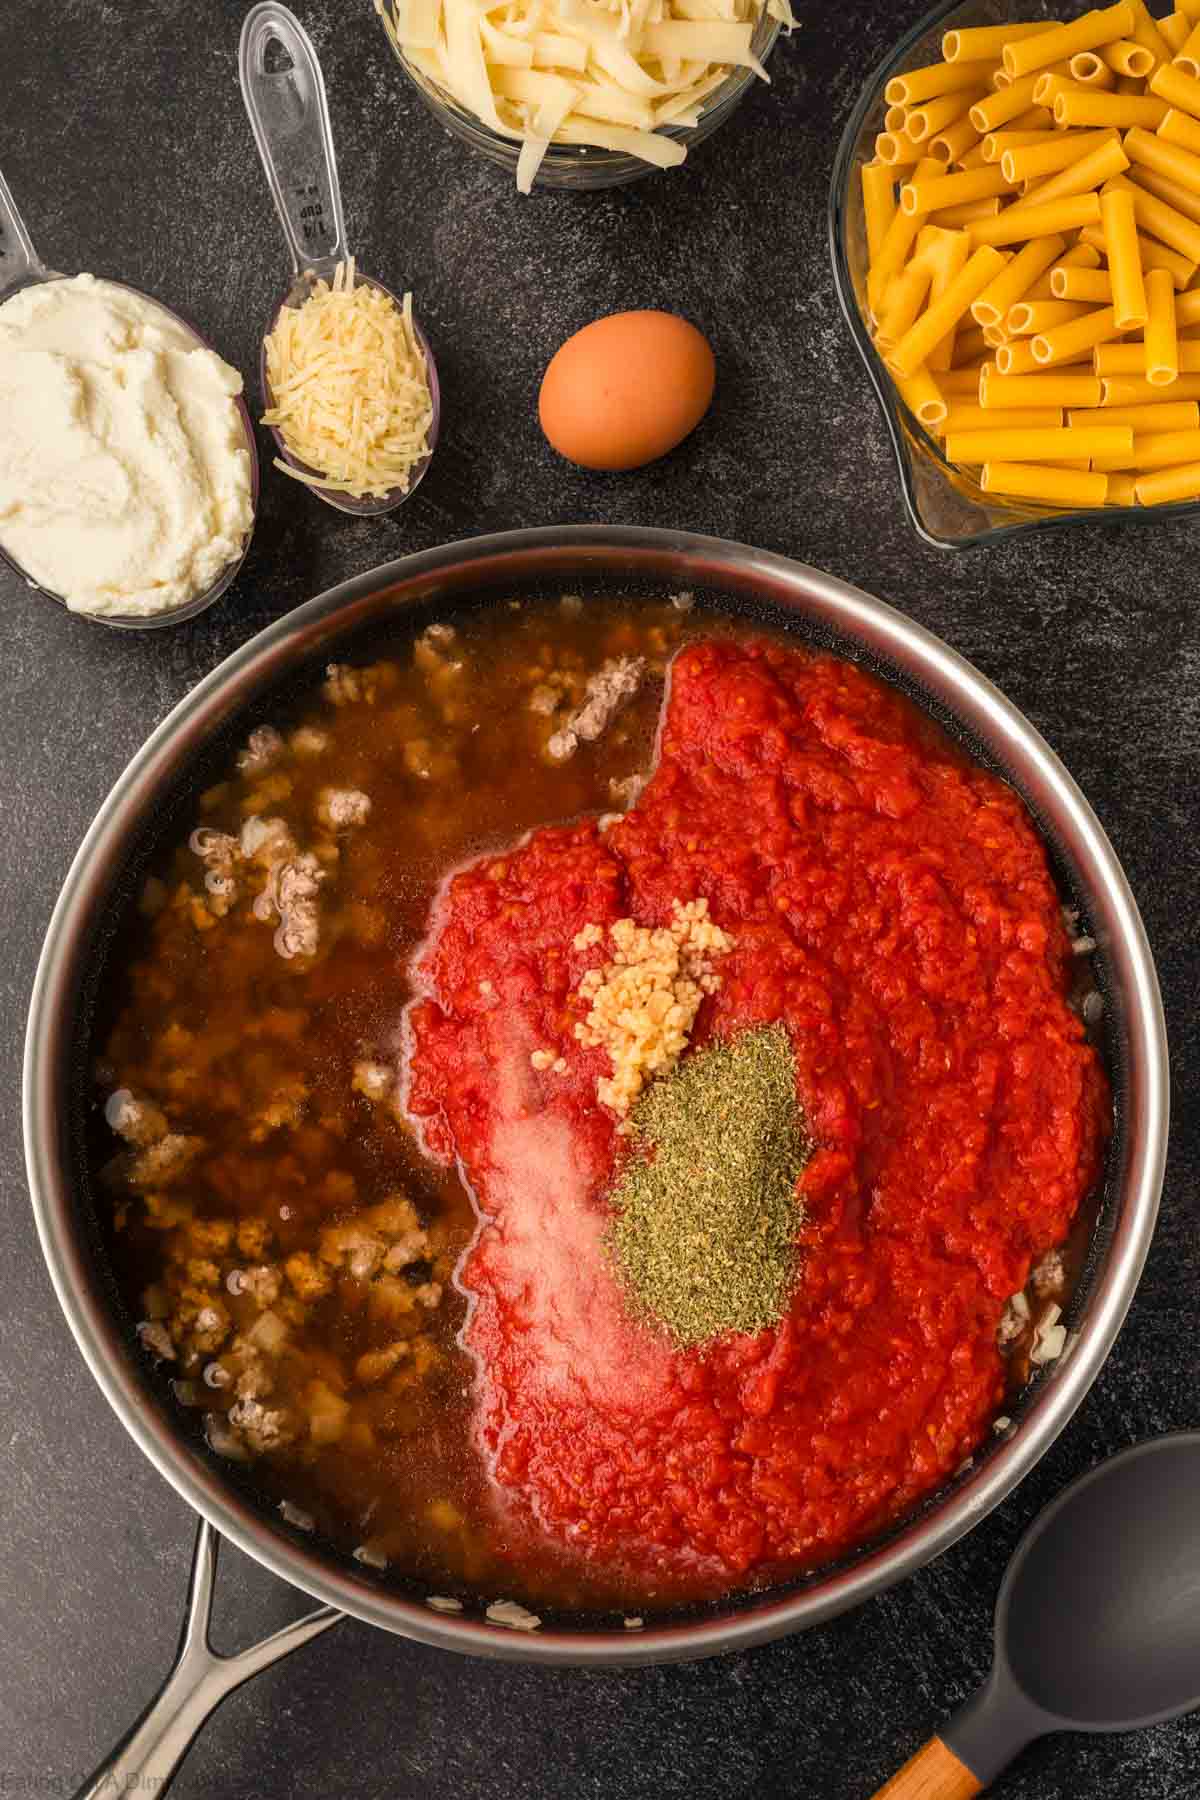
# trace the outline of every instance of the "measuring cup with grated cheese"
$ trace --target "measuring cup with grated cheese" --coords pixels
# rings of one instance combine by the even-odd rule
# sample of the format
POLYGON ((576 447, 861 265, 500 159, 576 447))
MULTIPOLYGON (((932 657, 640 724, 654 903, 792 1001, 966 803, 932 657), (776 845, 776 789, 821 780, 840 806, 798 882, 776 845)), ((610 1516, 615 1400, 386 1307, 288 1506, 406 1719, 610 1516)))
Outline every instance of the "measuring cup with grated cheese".
POLYGON ((293 262, 293 281, 262 343, 261 376, 267 407, 262 416, 280 449, 275 465, 337 509, 366 517, 389 512, 409 498, 428 468, 436 443, 440 414, 438 379, 432 351, 413 314, 410 294, 400 299, 382 284, 361 274, 347 248, 339 181, 322 74, 310 39, 288 8, 268 0, 248 13, 240 39, 239 70, 243 98, 293 262))

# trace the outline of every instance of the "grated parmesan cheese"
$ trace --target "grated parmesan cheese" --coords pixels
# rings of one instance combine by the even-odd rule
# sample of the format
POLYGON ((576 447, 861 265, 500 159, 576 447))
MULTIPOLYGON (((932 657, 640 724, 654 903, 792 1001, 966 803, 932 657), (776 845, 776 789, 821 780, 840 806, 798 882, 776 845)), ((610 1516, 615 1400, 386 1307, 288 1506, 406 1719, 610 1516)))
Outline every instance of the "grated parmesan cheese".
POLYGON ((402 308, 383 290, 356 282, 353 258, 337 266, 332 283, 318 281, 301 307, 284 307, 265 343, 270 404, 261 421, 278 429, 290 454, 307 467, 299 470, 278 457, 275 465, 297 480, 359 499, 407 493, 413 469, 429 455, 432 403, 425 359, 415 337, 410 293, 405 295, 402 308))
POLYGON ((660 135, 662 127, 695 127, 704 102, 725 83, 732 67, 742 67, 770 80, 751 47, 760 21, 769 16, 790 32, 796 24, 788 0, 488 0, 374 0, 393 47, 407 65, 500 136, 521 143, 517 172, 518 191, 529 193, 550 143, 584 145, 624 153, 663 168, 683 163, 687 149, 677 137, 660 135))

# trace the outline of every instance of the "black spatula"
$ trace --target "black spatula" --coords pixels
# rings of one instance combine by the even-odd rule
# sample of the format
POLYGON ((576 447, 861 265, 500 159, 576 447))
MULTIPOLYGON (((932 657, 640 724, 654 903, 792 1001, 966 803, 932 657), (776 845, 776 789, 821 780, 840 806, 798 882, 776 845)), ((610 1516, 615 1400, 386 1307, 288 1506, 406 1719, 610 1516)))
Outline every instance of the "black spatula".
POLYGON ((988 1681, 948 1724, 876 1795, 875 1800, 966 1800, 988 1784, 1033 1739, 1055 1731, 1118 1732, 1156 1723, 1200 1706, 1200 1432, 1161 1437, 1121 1453, 1079 1479, 1040 1515, 1023 1538, 1005 1576, 995 1611, 995 1663, 988 1681))

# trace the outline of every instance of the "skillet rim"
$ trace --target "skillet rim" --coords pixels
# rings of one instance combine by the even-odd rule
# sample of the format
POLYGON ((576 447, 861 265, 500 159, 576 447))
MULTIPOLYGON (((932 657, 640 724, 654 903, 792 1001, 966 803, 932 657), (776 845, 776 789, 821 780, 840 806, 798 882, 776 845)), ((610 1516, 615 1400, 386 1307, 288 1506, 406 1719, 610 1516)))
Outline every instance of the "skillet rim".
POLYGON ((1127 879, 1091 806, 1046 741, 989 680, 939 638, 883 601, 794 559, 704 535, 649 527, 577 525, 539 527, 479 536, 411 554, 352 576, 277 620, 237 649, 178 702, 119 776, 74 857, 49 924, 33 988, 25 1047, 23 1117, 27 1173, 41 1247, 60 1305, 92 1376, 141 1450, 184 1499, 238 1547, 299 1589, 366 1622, 437 1648, 544 1665, 643 1665, 737 1651, 830 1619, 913 1573, 952 1545, 1005 1499, 1062 1431, 1100 1372, 1131 1303, 1152 1237, 1165 1167, 1170 1073, 1165 1022, 1150 946, 1127 879), (1073 1350, 1042 1379, 1013 1435, 958 1484, 852 1563, 780 1596, 736 1595, 717 1616, 639 1631, 543 1629, 521 1634, 465 1615, 436 1614, 422 1603, 350 1573, 264 1520, 145 1399, 121 1335, 105 1306, 73 1212, 61 1102, 78 960, 97 908, 157 787, 248 698, 326 640, 396 603, 430 598, 442 578, 456 591, 476 582, 525 581, 605 572, 735 591, 817 622, 898 669, 956 718, 989 750, 1071 863, 1122 1008, 1127 1152, 1106 1252, 1085 1306, 1073 1350))

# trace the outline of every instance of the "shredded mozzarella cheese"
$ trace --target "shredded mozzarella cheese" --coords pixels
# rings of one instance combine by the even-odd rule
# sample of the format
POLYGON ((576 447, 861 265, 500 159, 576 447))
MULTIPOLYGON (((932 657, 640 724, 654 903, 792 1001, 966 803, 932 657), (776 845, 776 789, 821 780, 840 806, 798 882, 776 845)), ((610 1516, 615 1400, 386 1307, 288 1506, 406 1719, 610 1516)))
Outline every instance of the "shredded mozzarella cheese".
POLYGON ((337 266, 332 283, 318 281, 301 307, 283 307, 266 344, 270 405, 262 422, 277 427, 289 452, 307 467, 299 469, 278 457, 275 465, 299 481, 359 498, 379 498, 408 489, 414 467, 429 455, 432 403, 425 360, 413 330, 411 294, 399 309, 390 295, 372 286, 356 284, 353 258, 337 266))
POLYGON ((731 67, 744 67, 770 80, 751 46, 759 22, 769 16, 790 32, 796 24, 788 0, 374 0, 385 29, 404 61, 493 131, 521 143, 517 172, 518 190, 528 194, 551 141, 621 151, 663 168, 683 162, 687 148, 676 138, 659 135, 662 126, 695 127, 703 103, 728 77, 731 67))

